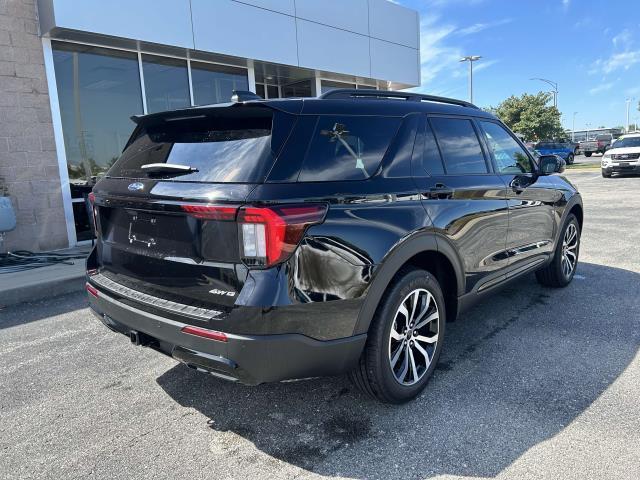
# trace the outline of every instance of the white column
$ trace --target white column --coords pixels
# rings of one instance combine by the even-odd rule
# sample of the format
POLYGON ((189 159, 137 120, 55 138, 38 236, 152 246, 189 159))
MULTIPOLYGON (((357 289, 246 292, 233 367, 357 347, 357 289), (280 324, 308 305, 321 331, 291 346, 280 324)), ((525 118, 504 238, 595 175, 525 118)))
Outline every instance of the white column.
POLYGON ((247 65, 248 71, 247 69, 249 91, 256 93, 256 88, 255 71, 254 64, 253 60, 249 60, 247 61, 247 65))
POLYGON ((44 55, 44 63, 48 87, 52 120, 60 180, 63 204, 69 247, 75 246, 77 241, 71 195, 63 133, 62 124, 56 80, 51 41, 47 38, 42 38, 42 42, 44 55))

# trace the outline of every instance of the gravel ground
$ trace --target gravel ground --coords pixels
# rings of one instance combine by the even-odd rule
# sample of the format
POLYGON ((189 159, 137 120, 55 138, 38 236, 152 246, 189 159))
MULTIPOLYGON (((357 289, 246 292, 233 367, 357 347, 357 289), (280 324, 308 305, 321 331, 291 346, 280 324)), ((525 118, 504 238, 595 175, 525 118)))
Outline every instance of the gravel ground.
POLYGON ((563 290, 542 289, 530 275, 514 283, 449 325, 443 356, 425 393, 413 403, 398 407, 380 405, 360 395, 344 377, 250 387, 231 384, 190 370, 148 349, 132 347, 126 338, 109 332, 86 310, 84 295, 78 294, 0 310, 0 479, 59 479, 63 478, 246 479, 344 477, 358 479, 458 478, 639 479, 640 475, 640 258, 638 251, 640 196, 640 178, 602 179, 598 170, 568 173, 584 194, 586 220, 578 275, 571 286, 563 290))

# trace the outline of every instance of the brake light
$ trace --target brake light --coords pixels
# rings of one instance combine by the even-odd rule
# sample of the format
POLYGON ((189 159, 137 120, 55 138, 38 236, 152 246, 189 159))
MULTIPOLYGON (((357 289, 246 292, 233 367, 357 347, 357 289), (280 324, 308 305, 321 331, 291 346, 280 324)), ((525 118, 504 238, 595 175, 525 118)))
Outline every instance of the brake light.
POLYGON ((86 289, 89 294, 96 298, 100 297, 99 296, 98 290, 90 284, 87 281, 86 285, 86 289))
POLYGON ((241 256, 244 263, 250 266, 271 266, 287 259, 295 249, 302 238, 307 227, 311 225, 321 223, 324 219, 328 207, 323 204, 303 204, 301 205, 288 205, 265 207, 257 207, 251 206, 243 207, 239 210, 238 221, 240 226, 241 244, 241 256))
POLYGON ((235 219, 238 208, 237 206, 200 205, 182 205, 181 209, 185 212, 196 218, 204 220, 234 221, 235 219))
POLYGON ((185 326, 180 330, 184 333, 223 342, 227 342, 227 337, 225 333, 208 329, 203 328, 194 326, 185 326))

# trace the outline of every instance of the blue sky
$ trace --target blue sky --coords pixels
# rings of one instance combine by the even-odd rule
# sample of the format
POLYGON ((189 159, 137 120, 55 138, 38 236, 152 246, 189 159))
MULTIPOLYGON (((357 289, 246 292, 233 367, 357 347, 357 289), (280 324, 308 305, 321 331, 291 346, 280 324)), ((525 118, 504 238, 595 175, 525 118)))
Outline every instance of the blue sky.
POLYGON ((640 0, 393 0, 419 11, 421 18, 421 42, 422 84, 418 91, 464 99, 468 98, 468 64, 458 63, 461 55, 482 55, 483 59, 474 64, 474 102, 480 106, 494 106, 512 94, 535 93, 549 88, 545 83, 528 80, 534 77, 546 78, 559 83, 558 106, 562 114, 563 125, 571 129, 574 110, 578 112, 575 119, 577 130, 589 123, 592 127, 625 125, 625 98, 634 97, 629 120, 633 123, 640 114, 637 107, 640 96, 640 0))

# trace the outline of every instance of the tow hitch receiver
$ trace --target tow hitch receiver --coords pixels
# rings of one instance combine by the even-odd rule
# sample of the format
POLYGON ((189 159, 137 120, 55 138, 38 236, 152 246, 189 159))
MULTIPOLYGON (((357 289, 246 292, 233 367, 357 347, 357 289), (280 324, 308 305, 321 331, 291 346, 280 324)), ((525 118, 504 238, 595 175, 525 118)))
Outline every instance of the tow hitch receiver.
POLYGON ((150 336, 140 332, 134 330, 130 330, 129 334, 130 338, 132 344, 138 346, 148 346, 155 342, 154 338, 150 336))

